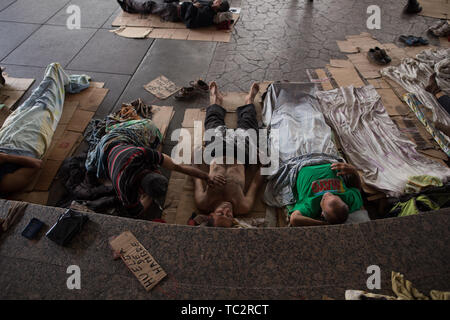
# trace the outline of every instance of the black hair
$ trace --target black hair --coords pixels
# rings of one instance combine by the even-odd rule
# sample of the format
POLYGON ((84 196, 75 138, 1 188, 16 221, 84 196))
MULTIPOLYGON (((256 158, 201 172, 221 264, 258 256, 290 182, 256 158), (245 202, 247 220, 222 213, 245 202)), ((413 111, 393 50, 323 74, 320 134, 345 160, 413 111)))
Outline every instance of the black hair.
POLYGON ((230 8, 229 2, 225 0, 223 0, 220 6, 219 7, 218 11, 221 12, 227 12, 230 8))
POLYGON ((162 197, 166 194, 168 186, 168 179, 164 176, 158 173, 150 172, 143 177, 141 181, 141 186, 145 193, 153 198, 158 198, 162 197))

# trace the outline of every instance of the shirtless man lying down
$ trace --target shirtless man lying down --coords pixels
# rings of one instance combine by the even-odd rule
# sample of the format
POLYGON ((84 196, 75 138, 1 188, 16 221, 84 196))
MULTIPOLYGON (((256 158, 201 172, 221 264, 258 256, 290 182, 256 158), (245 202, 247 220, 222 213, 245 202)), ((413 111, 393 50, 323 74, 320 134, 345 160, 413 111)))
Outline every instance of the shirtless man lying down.
MULTIPOLYGON (((221 227, 232 227, 234 222, 233 216, 246 214, 250 212, 253 206, 258 189, 262 182, 262 180, 259 167, 246 193, 244 193, 245 183, 245 164, 238 161, 236 155, 237 145, 232 142, 235 152, 233 159, 228 159, 234 164, 227 164, 226 156, 215 157, 210 164, 210 176, 216 177, 225 181, 224 185, 218 186, 207 186, 201 179, 195 178, 195 202, 198 208, 202 213, 209 214, 208 226, 221 227)), ((224 119, 225 119, 226 110, 220 105, 223 104, 223 97, 219 91, 216 82, 210 83, 210 97, 211 105, 206 109, 205 130, 215 130, 215 138, 225 142, 224 135, 227 129, 224 119)), ((259 90, 259 85, 255 83, 252 86, 246 100, 246 105, 242 106, 237 109, 237 124, 236 136, 240 130, 258 130, 258 125, 254 103, 254 99, 259 90)), ((248 143, 246 149, 246 164, 248 160, 248 143)))

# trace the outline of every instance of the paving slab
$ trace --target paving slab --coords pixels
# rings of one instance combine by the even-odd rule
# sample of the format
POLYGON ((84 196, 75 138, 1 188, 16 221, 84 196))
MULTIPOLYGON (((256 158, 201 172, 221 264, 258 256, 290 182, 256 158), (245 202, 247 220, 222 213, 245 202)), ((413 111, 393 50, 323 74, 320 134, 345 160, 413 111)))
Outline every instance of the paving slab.
POLYGON ((18 0, 12 4, 8 7, 0 12, 0 20, 7 21, 12 21, 30 23, 36 23, 40 24, 44 23, 49 19, 63 7, 64 7, 68 0, 22 0, 18 0))
POLYGON ((70 0, 65 7, 55 14, 46 24, 59 25, 66 25, 69 15, 66 10, 72 5, 76 5, 80 8, 81 18, 81 27, 90 27, 99 28, 109 19, 112 14, 119 6, 116 0, 112 0, 70 0))
POLYGON ((99 29, 86 45, 67 67, 77 69, 87 69, 99 72, 104 72, 130 75, 134 73, 154 40, 155 39, 131 39, 118 36, 108 30, 99 29))
POLYGON ((1 42, 0 51, 0 61, 4 58, 19 45, 30 36, 33 32, 37 30, 40 26, 35 24, 27 24, 11 22, 0 22, 0 44, 1 42))
MULTIPOLYGON (((379 220, 357 225, 293 228, 237 229, 204 228, 163 224, 97 214, 88 214, 89 221, 67 247, 60 247, 43 235, 55 222, 64 209, 29 205, 22 219, 0 238, 0 268, 6 272, 0 273, 0 299, 234 299, 322 299, 323 295, 342 300, 346 289, 366 289, 367 267, 375 262, 381 264, 382 289, 376 293, 391 294, 390 275, 393 270, 404 274, 422 293, 429 294, 430 289, 449 291, 448 249, 450 213, 449 209, 402 218, 379 220), (107 239, 126 230, 131 231, 169 275, 153 290, 147 293, 121 260, 113 261, 107 239), (31 241, 19 235, 33 216, 41 220, 46 224, 37 240, 31 241), (66 272, 69 265, 78 265, 81 270, 81 290, 67 290, 66 283, 68 276, 66 272), (377 239, 379 246, 373 247, 367 241, 377 239), (434 258, 429 261, 428 256, 421 253, 430 250, 434 258), (391 244, 414 244, 398 247, 391 244), (395 259, 407 255, 415 258, 395 259)), ((5 215, 11 203, 0 200, 0 217, 5 215)))
POLYGON ((9 6, 17 0, 0 0, 0 11, 3 10, 9 6))
POLYGON ((78 30, 70 30, 65 27, 57 26, 44 25, 5 58, 2 62, 8 64, 12 64, 44 67, 53 62, 59 62, 64 68, 71 60, 82 48, 95 33, 96 29, 83 28, 78 30))

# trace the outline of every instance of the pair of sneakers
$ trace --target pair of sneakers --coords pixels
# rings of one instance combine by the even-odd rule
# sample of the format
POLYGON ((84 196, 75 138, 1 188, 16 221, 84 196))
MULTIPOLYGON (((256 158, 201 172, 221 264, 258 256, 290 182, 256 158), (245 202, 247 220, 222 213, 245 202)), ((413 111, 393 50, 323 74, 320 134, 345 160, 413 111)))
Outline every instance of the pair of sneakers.
POLYGON ((399 40, 403 42, 408 46, 416 46, 427 45, 429 44, 428 40, 421 37, 417 37, 412 35, 404 36, 406 35, 401 35, 399 38, 399 40))
POLYGON ((190 82, 188 87, 183 87, 179 90, 175 96, 176 100, 187 100, 192 98, 196 96, 201 93, 205 93, 209 92, 209 85, 205 82, 203 80, 199 79, 200 80, 192 81, 190 82))
POLYGON ((369 60, 376 64, 381 65, 385 65, 389 64, 392 60, 387 54, 385 50, 378 47, 376 47, 370 49, 367 55, 369 60))

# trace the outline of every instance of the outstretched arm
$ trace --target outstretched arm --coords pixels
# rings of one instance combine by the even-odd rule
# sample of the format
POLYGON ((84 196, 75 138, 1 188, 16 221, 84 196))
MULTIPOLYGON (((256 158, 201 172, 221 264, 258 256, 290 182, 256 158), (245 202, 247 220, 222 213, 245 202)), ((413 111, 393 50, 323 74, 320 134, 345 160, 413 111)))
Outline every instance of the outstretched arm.
POLYGON ((314 226, 327 225, 328 223, 324 221, 321 221, 317 220, 307 217, 303 216, 299 210, 293 211, 290 220, 290 222, 291 226, 295 227, 310 226, 314 226))
POLYGON ((210 185, 222 185, 226 183, 226 181, 223 176, 220 175, 212 176, 203 171, 198 168, 188 165, 181 165, 175 164, 171 158, 167 155, 163 154, 164 159, 162 165, 163 168, 173 171, 175 171, 186 174, 193 177, 206 181, 210 185))
POLYGON ((343 176, 348 175, 348 187, 353 187, 359 189, 357 190, 361 190, 362 187, 360 178, 358 173, 356 169, 353 165, 346 163, 337 162, 332 164, 331 167, 332 170, 336 170, 338 171, 337 176, 343 176))
POLYGON ((250 212, 253 207, 256 197, 259 188, 263 182, 263 178, 261 175, 260 169, 258 169, 256 173, 243 200, 237 213, 238 214, 245 214, 250 212))

